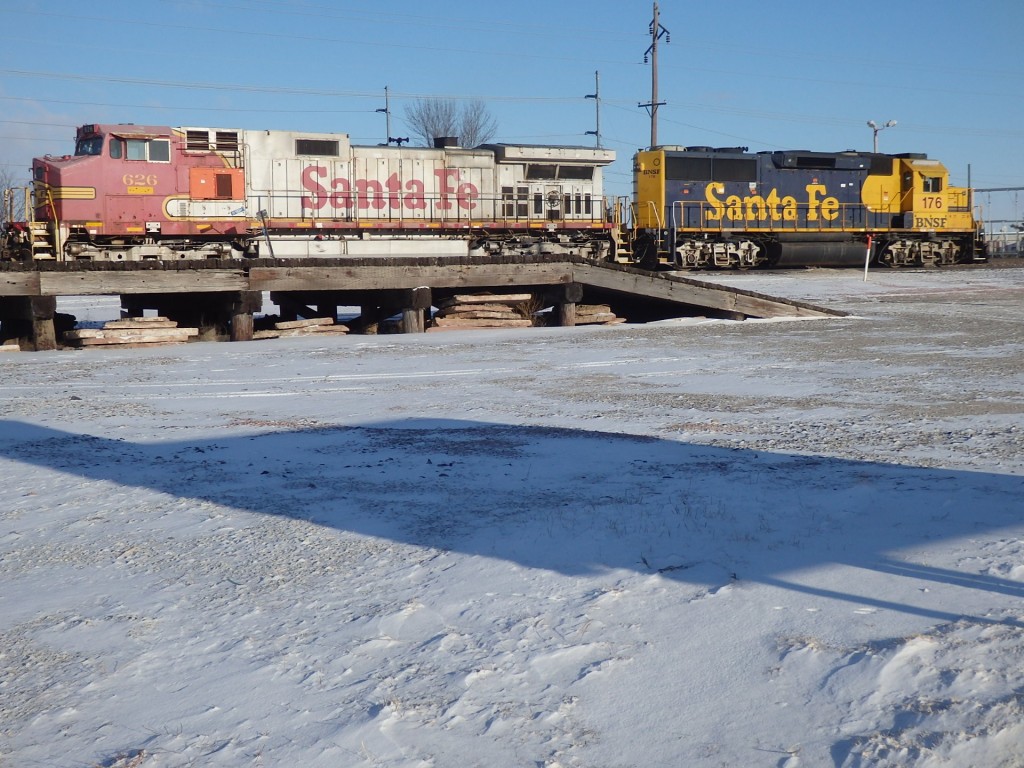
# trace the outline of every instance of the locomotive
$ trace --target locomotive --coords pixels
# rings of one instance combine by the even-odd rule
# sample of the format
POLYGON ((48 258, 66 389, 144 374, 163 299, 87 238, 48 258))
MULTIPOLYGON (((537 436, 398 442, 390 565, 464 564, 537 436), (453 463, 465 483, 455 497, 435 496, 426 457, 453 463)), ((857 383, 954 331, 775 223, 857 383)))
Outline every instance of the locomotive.
POLYGON ((614 152, 596 148, 490 144, 471 149, 458 147, 453 139, 441 140, 432 148, 352 145, 347 134, 157 126, 87 124, 78 129, 74 155, 34 159, 29 221, 8 224, 1 255, 6 259, 124 261, 241 258, 259 256, 281 258, 406 255, 452 257, 486 253, 495 255, 549 253, 600 260, 609 257, 613 239, 602 192, 602 168, 615 160, 614 152))
POLYGON ((34 159, 28 222, 9 222, 0 242, 0 259, 121 261, 412 255, 446 257, 547 254, 638 264, 646 269, 693 269, 859 265, 867 258, 887 266, 947 265, 985 260, 985 245, 967 188, 950 186, 947 168, 923 154, 787 151, 749 153, 746 147, 654 147, 634 155, 633 200, 610 206, 603 194, 602 169, 616 159, 613 151, 597 148, 503 144, 461 148, 454 139, 440 139, 433 148, 352 145, 347 134, 181 127, 89 124, 78 128, 74 155, 34 159))
POLYGON ((947 168, 923 154, 888 154, 856 152, 777 151, 750 153, 745 146, 720 148, 660 146, 636 153, 634 160, 634 203, 630 253, 632 260, 651 269, 663 263, 681 269, 823 266, 851 266, 871 261, 888 266, 936 266, 985 260, 985 252, 980 223, 973 216, 970 189, 950 186, 947 168))

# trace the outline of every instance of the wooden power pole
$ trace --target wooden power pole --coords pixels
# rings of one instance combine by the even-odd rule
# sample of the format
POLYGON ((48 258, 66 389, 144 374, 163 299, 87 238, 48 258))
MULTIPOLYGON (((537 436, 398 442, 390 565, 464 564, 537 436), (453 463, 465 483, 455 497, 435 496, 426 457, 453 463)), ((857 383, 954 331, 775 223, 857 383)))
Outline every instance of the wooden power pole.
POLYGON ((644 58, 644 63, 650 62, 652 66, 652 78, 651 101, 645 104, 641 103, 639 107, 648 109, 651 119, 651 134, 650 147, 656 146, 658 142, 658 132, 657 115, 658 107, 666 103, 658 101, 658 42, 664 35, 666 44, 670 42, 669 31, 660 22, 659 6, 656 1, 653 6, 653 19, 651 23, 651 28, 652 43, 645 53, 644 58))

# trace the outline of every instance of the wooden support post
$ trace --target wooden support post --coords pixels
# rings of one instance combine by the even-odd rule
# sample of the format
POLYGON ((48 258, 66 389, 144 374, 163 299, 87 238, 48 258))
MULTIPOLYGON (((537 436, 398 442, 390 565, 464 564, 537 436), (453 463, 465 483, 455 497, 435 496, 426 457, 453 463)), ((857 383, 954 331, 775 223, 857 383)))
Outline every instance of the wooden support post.
POLYGON ((432 290, 428 287, 418 287, 401 291, 401 301, 404 333, 423 333, 426 329, 425 314, 432 305, 432 290))
POLYGON ((295 303, 291 298, 287 292, 270 292, 270 300, 279 307, 278 315, 282 321, 294 321, 298 319, 298 313, 295 308, 295 303))
POLYGON ((361 333, 369 335, 376 335, 379 331, 380 313, 381 315, 380 307, 372 304, 363 304, 361 307, 361 318, 362 324, 361 333))
POLYGON ((237 294, 235 299, 232 303, 230 317, 230 341, 251 341, 253 337, 253 313, 262 310, 262 292, 254 291, 244 291, 237 294))
POLYGON ((38 351, 48 351, 57 349, 54 319, 56 315, 56 296, 13 296, 4 298, 0 305, 0 318, 3 322, 0 342, 16 343, 23 349, 30 349, 38 351))
POLYGON ((402 329, 403 333, 423 333, 425 329, 424 310, 412 308, 404 308, 402 311, 402 329))
POLYGON ((57 349, 54 321, 56 313, 56 297, 51 296, 43 297, 30 297, 32 320, 32 340, 37 351, 48 351, 57 349))
POLYGON ((550 293, 548 298, 553 302, 559 325, 565 327, 574 327, 576 323, 576 306, 583 297, 583 286, 578 283, 568 283, 557 287, 550 293))

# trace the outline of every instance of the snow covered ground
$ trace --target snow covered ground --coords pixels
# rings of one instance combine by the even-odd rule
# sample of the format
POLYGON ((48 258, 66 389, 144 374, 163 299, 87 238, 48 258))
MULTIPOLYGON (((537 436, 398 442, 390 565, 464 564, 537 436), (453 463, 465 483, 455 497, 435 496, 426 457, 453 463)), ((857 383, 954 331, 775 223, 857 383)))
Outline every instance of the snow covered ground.
MULTIPOLYGON (((773 322, 673 321, 649 325, 194 344, 170 348, 10 354, 0 357, 0 767, 267 766, 458 768, 1024 766, 1024 269, 860 273, 832 271, 714 277, 722 282, 847 310, 853 317, 773 322)), ((60 306, 86 320, 112 319, 116 301, 76 299, 60 306)))

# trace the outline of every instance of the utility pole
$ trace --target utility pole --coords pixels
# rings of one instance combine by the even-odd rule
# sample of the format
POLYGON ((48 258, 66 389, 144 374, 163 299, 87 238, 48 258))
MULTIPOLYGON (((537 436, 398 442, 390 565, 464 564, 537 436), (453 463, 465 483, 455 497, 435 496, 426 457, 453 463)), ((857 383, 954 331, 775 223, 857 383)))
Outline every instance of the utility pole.
POLYGON ((392 141, 391 136, 391 124, 390 120, 391 116, 389 98, 389 89, 386 85, 384 89, 385 93, 385 108, 374 110, 378 113, 384 113, 386 117, 386 140, 385 145, 389 145, 392 141))
POLYGON ((595 93, 584 96, 587 99, 595 99, 595 130, 591 131, 586 131, 584 135, 594 135, 596 140, 596 147, 601 148, 600 117, 600 97, 599 72, 595 70, 595 93))
POLYGON ((391 137, 391 116, 389 96, 389 88, 385 85, 385 108, 374 110, 378 113, 384 113, 386 117, 386 133, 387 131, 386 141, 378 146, 389 146, 394 143, 400 148, 403 143, 408 143, 409 137, 391 137))
POLYGON ((657 115, 658 107, 666 103, 658 101, 658 61, 657 56, 659 39, 664 35, 666 44, 670 42, 669 31, 660 22, 659 6, 656 1, 653 6, 653 19, 650 27, 652 39, 652 43, 645 53, 644 58, 644 63, 648 62, 649 56, 652 67, 652 90, 651 101, 646 104, 638 104, 639 107, 648 109, 651 119, 651 148, 658 144, 657 129, 657 115))

